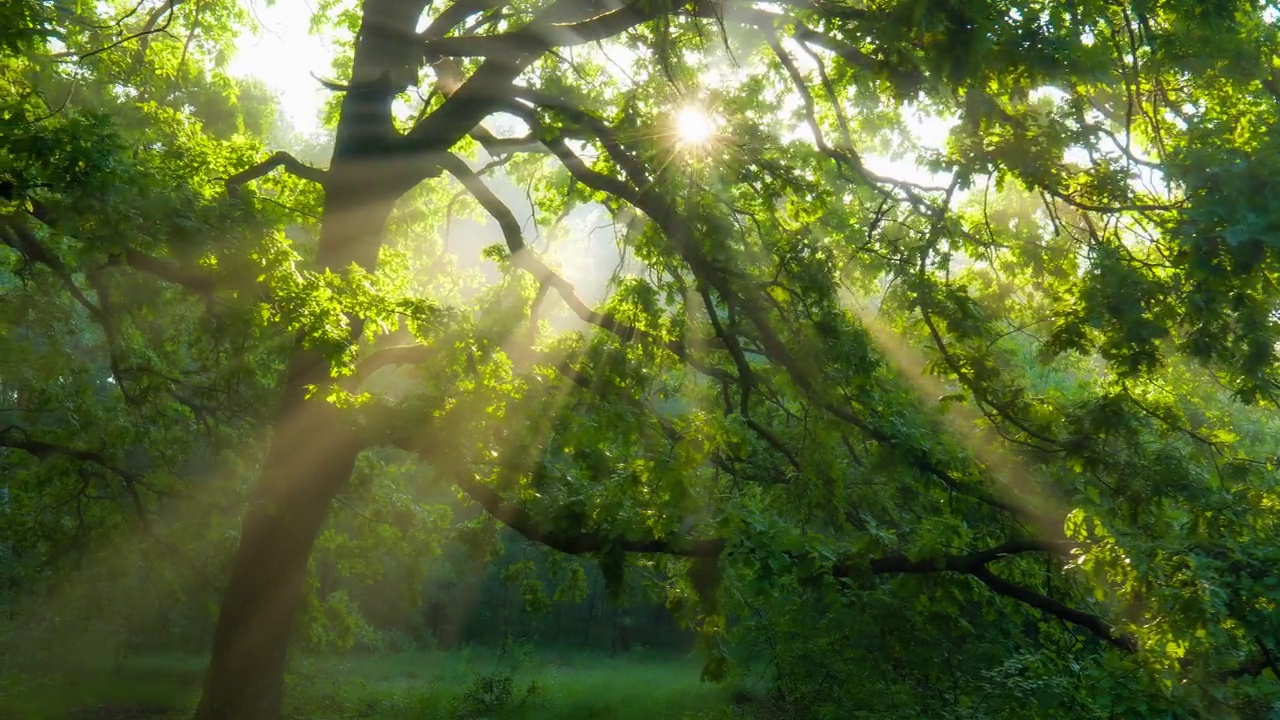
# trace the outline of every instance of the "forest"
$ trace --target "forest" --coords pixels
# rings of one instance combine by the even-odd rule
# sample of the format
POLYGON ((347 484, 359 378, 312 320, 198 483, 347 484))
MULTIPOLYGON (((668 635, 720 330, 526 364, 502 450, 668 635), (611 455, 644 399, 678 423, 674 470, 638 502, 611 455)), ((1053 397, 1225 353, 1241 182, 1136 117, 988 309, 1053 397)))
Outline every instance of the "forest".
POLYGON ((1280 2, 1237 0, 0 0, 0 718, 18 720, 550 719, 599 720, 1276 720, 1280 706, 1280 2), (329 53, 302 86, 279 88, 233 64, 269 9, 288 10, 329 53), (297 90, 324 97, 311 119, 284 100, 297 90))

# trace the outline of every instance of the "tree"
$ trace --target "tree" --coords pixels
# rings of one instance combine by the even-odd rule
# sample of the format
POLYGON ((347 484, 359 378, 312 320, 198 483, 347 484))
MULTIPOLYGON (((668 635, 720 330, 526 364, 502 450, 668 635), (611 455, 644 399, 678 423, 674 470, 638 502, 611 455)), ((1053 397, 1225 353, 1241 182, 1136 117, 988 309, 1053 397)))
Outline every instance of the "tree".
MULTIPOLYGON (((675 390, 667 373, 689 367, 704 380, 681 382, 707 393, 718 385, 727 401, 723 433, 738 423, 784 464, 763 461, 746 471, 731 451, 702 458, 737 478, 789 483, 788 499, 803 508, 816 492, 839 493, 847 467, 813 467, 794 450, 815 421, 829 440, 844 438, 854 458, 873 451, 898 472, 933 478, 964 501, 962 511, 913 531, 906 553, 865 560, 869 547, 903 545, 848 518, 827 518, 822 535, 854 531, 857 562, 810 547, 811 558, 835 577, 944 571, 969 575, 993 591, 1083 627, 1126 654, 1145 646, 1132 631, 992 571, 994 559, 1030 552, 1061 556, 1081 541, 1063 538, 1051 503, 989 489, 1000 458, 971 457, 927 430, 932 423, 884 364, 870 329, 841 301, 839 280, 897 279, 902 289, 888 298, 937 345, 941 365, 999 430, 1038 453, 1058 453, 1068 464, 1103 463, 1099 414, 1137 421, 1135 412, 1114 413, 1115 392, 1085 410, 1031 396, 989 350, 994 323, 1017 322, 1046 304, 1064 318, 1045 344, 1055 351, 1101 351, 1121 378, 1155 377, 1164 364, 1157 342, 1195 328, 1191 318, 1159 312, 1154 299, 1165 277, 1134 251, 1135 219, 1170 217, 1188 200, 1149 200, 1125 178, 1144 158, 1112 155, 1080 168, 1061 161, 1061 150, 1078 146, 1094 153, 1120 129, 1124 153, 1143 141, 1158 152, 1168 133, 1193 141, 1194 131, 1169 124, 1156 112, 1117 114, 1113 77, 1141 99, 1140 87, 1177 77, 1207 22, 1216 28, 1213 48, 1262 48, 1271 26, 1240 6, 1208 14, 1198 3, 1162 9, 1094 8, 1091 12, 903 3, 877 9, 826 4, 783 8, 781 15, 733 5, 629 6, 605 12, 564 2, 531 10, 455 4, 417 31, 422 5, 389 1, 364 4, 339 117, 333 161, 322 179, 326 199, 318 262, 325 270, 372 272, 397 198, 443 170, 454 176, 503 227, 510 263, 560 295, 587 321, 616 336, 593 339, 584 366, 559 363, 570 379, 592 387, 591 422, 623 434, 615 448, 567 439, 585 430, 573 423, 523 431, 509 406, 503 443, 519 450, 503 457, 496 487, 471 478, 475 446, 492 443, 469 405, 447 414, 449 429, 476 428, 466 441, 396 440, 426 457, 494 516, 531 538, 566 552, 662 552, 708 559, 747 545, 749 556, 767 552, 743 539, 699 539, 676 534, 679 494, 706 482, 706 472, 636 466, 622 457, 653 458, 656 443, 686 440, 682 424, 635 403, 650 393, 675 390), (645 216, 629 242, 656 278, 624 283, 607 313, 593 311, 526 248, 519 223, 465 162, 449 153, 470 135, 495 156, 538 140, 575 181, 568 200, 588 199, 645 216), (715 37, 745 27, 768 48, 743 85, 717 99, 734 152, 723 150, 717 167, 688 173, 658 132, 674 86, 694 89, 715 37), (870 110, 848 118, 847 95, 861 96, 893 123, 892 96, 961 117, 950 147, 934 163, 951 181, 938 190, 877 177, 858 159, 852 127, 875 122, 870 110), (1044 195, 1058 256, 1023 263, 1016 298, 992 273, 1042 245, 1033 225, 983 237, 972 213, 948 212, 955 194, 989 173, 1044 195), (648 63, 624 92, 600 65, 560 64, 547 51, 612 38, 648 63), (760 118, 787 111, 763 97, 796 97, 814 143, 793 143, 761 132, 760 118), (408 131, 399 132, 391 101, 416 81, 424 55, 435 90, 408 131), (494 111, 516 115, 531 133, 510 142, 477 128, 494 111), (576 475, 620 478, 576 503, 567 489, 576 475), (661 517, 622 490, 630 481, 662 494, 661 517), (1076 301, 1063 312, 1045 292, 1053 283, 1076 301), (1060 103, 1034 97, 1034 90, 1066 85, 1060 103), (1017 537, 1015 519, 1033 523, 1041 539, 1017 537), (499 493, 522 487, 532 502, 515 504, 499 493), (959 257, 975 264, 961 279, 948 276, 959 257), (573 142, 596 147, 597 161, 584 161, 573 142), (963 554, 937 552, 946 545, 980 548, 963 554), (792 55, 814 51, 807 70, 792 55)), ((200 715, 268 716, 276 712, 284 644, 311 540, 363 444, 331 404, 305 401, 306 387, 328 385, 328 364, 304 347, 294 354, 258 507, 247 516, 200 715), (324 438, 327 452, 300 452, 316 439, 324 438)), ((1263 387, 1264 368, 1238 362, 1248 353, 1202 349, 1199 356, 1244 373, 1243 392, 1263 387)), ((471 361, 482 378, 504 365, 482 347, 471 361)), ((420 356, 442 372, 449 354, 427 344, 420 356)), ((402 417, 382 428, 422 428, 425 420, 402 417)), ((562 206, 549 188, 540 203, 548 214, 562 206)), ((786 523, 766 547, 788 547, 786 523)), ((1269 313, 1269 299, 1251 297, 1245 305, 1269 313)), ((914 497, 923 493, 919 480, 902 485, 914 497)), ((1155 99, 1161 113, 1177 101, 1155 99)), ((353 339, 364 324, 352 317, 353 339)))
POLYGON ((1258 714, 1275 691, 1273 422, 1276 300, 1268 202, 1246 191, 1271 177, 1275 22, 1254 4, 1183 2, 1045 6, 1033 3, 644 3, 609 8, 566 0, 535 7, 464 0, 430 11, 422 0, 366 0, 357 12, 334 12, 354 33, 350 56, 338 62, 334 155, 323 170, 279 152, 228 177, 229 208, 264 213, 271 193, 252 194, 251 182, 324 197, 317 241, 261 239, 269 327, 293 336, 259 482, 243 519, 197 718, 278 718, 287 650, 315 539, 363 451, 391 446, 426 462, 430 481, 451 483, 499 523, 558 552, 595 556, 614 585, 631 564, 659 563, 670 602, 706 639, 709 679, 730 670, 729 642, 770 644, 785 702, 811 712, 923 713, 923 697, 953 677, 948 706, 1016 717, 1026 698, 988 690, 993 678, 1030 677, 1047 715, 1258 714), (594 309, 532 247, 522 221, 485 179, 498 167, 530 189, 536 223, 550 227, 578 206, 607 213, 640 271, 618 279, 611 299, 594 309), (405 238, 450 211, 441 198, 458 188, 498 223, 506 243, 487 254, 504 269, 500 283, 467 301, 430 290, 406 271, 405 238), (872 170, 874 150, 917 158, 942 181, 910 181, 872 170), (906 128, 915 109, 951 121, 945 145, 924 146, 906 128), (709 143, 679 137, 674 119, 691 104, 719 123, 709 143), (422 365, 413 394, 377 392, 373 377, 388 367, 422 365), (890 703, 832 694, 833 677, 870 678, 890 703), (588 335, 549 332, 550 295, 593 329, 588 335), (821 667, 812 650, 843 654, 821 667), (932 639, 937 651, 907 661, 932 639), (806 627, 816 609, 831 619, 806 627))

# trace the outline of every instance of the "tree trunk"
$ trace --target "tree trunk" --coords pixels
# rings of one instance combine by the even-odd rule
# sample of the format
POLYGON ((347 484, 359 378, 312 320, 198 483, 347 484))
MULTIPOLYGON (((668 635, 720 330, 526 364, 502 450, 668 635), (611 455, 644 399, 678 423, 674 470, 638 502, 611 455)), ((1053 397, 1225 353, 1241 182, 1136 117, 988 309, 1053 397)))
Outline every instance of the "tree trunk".
POLYGON ((592 626, 596 619, 596 612, 598 600, 598 590, 593 576, 589 576, 587 600, 588 606, 588 613, 584 627, 584 633, 582 641, 583 647, 587 649, 591 649, 592 626))
MULTIPOLYGON (((325 402, 323 388, 331 382, 329 362, 316 351, 305 349, 299 341, 291 357, 264 469, 251 503, 242 520, 241 535, 214 635, 212 654, 195 720, 277 720, 281 717, 287 652, 292 627, 303 597, 308 558, 333 499, 349 479, 361 447, 357 435, 347 427, 340 410, 325 402), (308 385, 322 388, 313 399, 307 399, 308 385)), ((415 30, 426 0, 365 0, 348 93, 344 97, 331 165, 324 181, 325 198, 316 261, 317 267, 342 273, 353 265, 374 272, 389 217, 397 199, 414 184, 394 172, 392 103, 398 90, 393 79, 415 74, 421 53, 415 30)), ((352 339, 360 336, 363 322, 352 317, 352 339)))
MULTIPOLYGON (((347 425, 341 411, 324 400, 323 390, 308 400, 308 386, 323 388, 331 381, 328 359, 299 345, 291 358, 281 405, 261 478, 242 522, 241 535, 214 635, 213 649, 196 720, 277 720, 281 714, 286 655, 293 622, 302 600, 309 555, 333 499, 350 478, 362 442, 347 425)), ((338 271, 354 263, 371 270, 397 194, 369 181, 358 191, 353 180, 334 178, 326 184, 326 202, 317 261, 321 267, 338 271)), ((353 320, 353 334, 359 334, 359 320, 353 320)), ((345 172, 336 161, 332 172, 345 172)))
POLYGON ((287 395, 258 488, 242 522, 241 536, 214 634, 213 652, 196 716, 197 720, 274 720, 280 716, 287 649, 295 616, 302 600, 309 554, 333 497, 350 476, 359 447, 353 434, 344 430, 336 409, 321 401, 304 400, 305 384, 327 374, 327 365, 308 351, 295 357, 286 388, 287 395))
MULTIPOLYGON (((294 619, 302 600, 308 559, 333 499, 350 478, 362 442, 346 424, 340 410, 325 401, 323 391, 307 399, 309 385, 322 388, 330 382, 330 366, 325 357, 300 345, 294 351, 286 377, 282 402, 258 487, 242 520, 241 535, 214 635, 212 656, 196 716, 197 720, 277 720, 281 711, 286 654, 294 619)), ((354 262, 373 270, 370 252, 375 256, 395 198, 351 191, 338 182, 330 182, 327 195, 317 264, 327 269, 344 269, 354 262)))

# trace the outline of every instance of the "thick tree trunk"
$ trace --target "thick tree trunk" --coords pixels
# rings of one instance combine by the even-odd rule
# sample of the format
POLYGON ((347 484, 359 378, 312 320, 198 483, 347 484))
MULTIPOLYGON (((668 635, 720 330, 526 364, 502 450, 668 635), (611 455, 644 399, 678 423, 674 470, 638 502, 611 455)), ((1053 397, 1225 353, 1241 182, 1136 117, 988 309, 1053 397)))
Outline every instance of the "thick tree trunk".
MULTIPOLYGON (((294 622, 303 597, 308 560, 333 498, 349 479, 361 445, 336 408, 324 401, 324 391, 307 400, 307 386, 325 387, 331 380, 327 359, 299 345, 291 357, 280 408, 259 485, 242 521, 241 535, 214 635, 213 650, 195 720, 277 720, 281 717, 287 651, 294 622)), ((350 92, 345 99, 333 160, 325 186, 326 198, 316 265, 342 273, 353 264, 374 271, 389 215, 404 187, 381 181, 376 156, 386 149, 375 136, 390 128, 391 89, 380 92, 350 92)), ((365 27, 357 51, 358 78, 377 77, 381 70, 360 60, 371 36, 365 27)), ((409 35, 414 30, 418 14, 411 12, 400 18, 409 35)), ((353 336, 360 335, 360 321, 353 318, 353 336)), ((377 14, 381 24, 391 19, 384 14, 377 14)), ((374 58, 385 58, 385 45, 374 58)))
MULTIPOLYGON (((286 655, 294 620, 302 600, 309 555, 333 499, 349 479, 362 444, 346 423, 339 410, 325 401, 323 392, 308 400, 308 386, 324 387, 330 380, 329 362, 317 353, 300 347, 295 350, 285 381, 284 395, 259 484, 242 521, 241 534, 215 632, 212 653, 196 720, 277 720, 281 711, 286 655)), ((332 191, 326 204, 326 224, 321 240, 321 267, 339 269, 376 248, 394 200, 347 193, 346 198, 359 197, 360 201, 343 203, 341 195, 332 191)))
MULTIPOLYGON (((308 386, 324 387, 330 380, 330 365, 324 357, 299 345, 295 350, 286 377, 283 398, 259 484, 242 520, 241 535, 214 635, 213 650, 195 720, 278 720, 281 714, 286 656, 293 623, 303 597, 308 560, 315 540, 334 497, 348 481, 361 448, 360 438, 348 427, 340 410, 325 401, 323 392, 308 400, 308 386)), ((378 183, 366 183, 364 191, 355 191, 352 185, 332 181, 328 186, 318 265, 339 271, 354 263, 371 270, 395 199, 392 193, 373 194, 378 183)))
POLYGON ((291 629, 302 598, 309 554, 333 497, 350 476, 359 447, 353 434, 344 430, 334 407, 302 399, 306 383, 328 376, 327 365, 309 353, 299 353, 291 369, 281 416, 257 492, 243 519, 241 536, 214 636, 213 653, 196 716, 199 720, 274 720, 280 716, 286 656, 291 629))
MULTIPOLYGON (((294 620, 302 600, 309 555, 333 499, 349 479, 360 448, 359 440, 346 426, 340 411, 323 401, 323 391, 313 400, 305 399, 308 386, 324 387, 331 380, 327 361, 299 344, 291 360, 266 462, 253 502, 242 520, 241 536, 214 636, 213 649, 196 720, 278 720, 281 713, 287 648, 294 620)), ((341 273, 353 265, 374 271, 387 223, 396 200, 427 174, 420 165, 429 158, 406 156, 398 145, 391 107, 396 94, 417 77, 423 46, 416 28, 428 0, 364 0, 362 24, 356 42, 352 71, 335 136, 334 154, 325 181, 325 200, 316 266, 341 273)), ((353 318, 353 338, 361 334, 361 321, 353 318)), ((458 138, 450 137, 439 142, 445 148, 458 138)), ((461 133, 470 129, 463 120, 461 133)))

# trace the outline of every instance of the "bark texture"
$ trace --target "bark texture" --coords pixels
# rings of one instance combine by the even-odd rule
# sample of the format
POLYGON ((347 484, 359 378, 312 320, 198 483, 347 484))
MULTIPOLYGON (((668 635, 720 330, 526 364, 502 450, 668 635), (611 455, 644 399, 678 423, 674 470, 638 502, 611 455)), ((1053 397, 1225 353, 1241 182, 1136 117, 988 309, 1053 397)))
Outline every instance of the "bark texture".
MULTIPOLYGON (((349 480, 361 447, 358 437, 345 424, 341 412, 323 400, 325 392, 307 400, 307 386, 324 386, 331 381, 328 361, 298 342, 291 357, 264 468, 253 498, 242 520, 241 535, 220 612, 196 720, 279 720, 282 711, 283 685, 290 635, 303 598, 308 559, 333 499, 349 480)), ((367 0, 356 46, 353 76, 344 99, 330 170, 324 179, 325 199, 316 263, 321 268, 343 273, 353 264, 374 271, 391 209, 408 184, 387 171, 397 136, 392 122, 391 105, 396 93, 415 78, 420 54, 414 32, 426 0, 367 0)), ((353 321, 353 337, 361 332, 361 322, 353 321)))
POLYGON ((214 649, 196 716, 200 720, 274 720, 280 716, 287 649, 295 616, 301 603, 308 558, 333 497, 350 476, 359 447, 351 433, 343 431, 335 409, 304 399, 301 391, 309 381, 328 376, 326 364, 301 352, 291 368, 286 397, 259 486, 242 521, 241 536, 214 636, 214 649))

